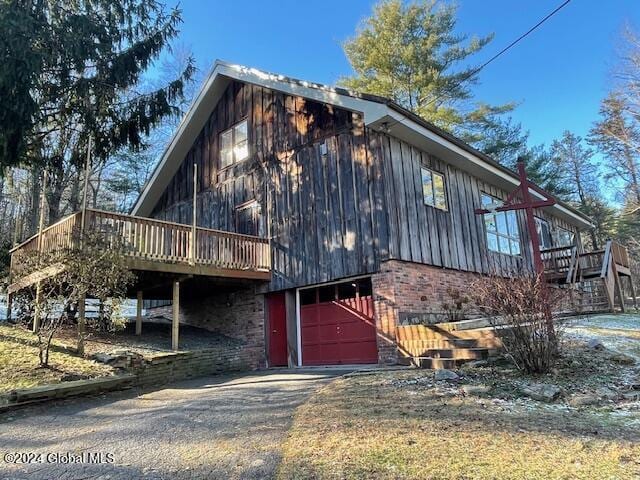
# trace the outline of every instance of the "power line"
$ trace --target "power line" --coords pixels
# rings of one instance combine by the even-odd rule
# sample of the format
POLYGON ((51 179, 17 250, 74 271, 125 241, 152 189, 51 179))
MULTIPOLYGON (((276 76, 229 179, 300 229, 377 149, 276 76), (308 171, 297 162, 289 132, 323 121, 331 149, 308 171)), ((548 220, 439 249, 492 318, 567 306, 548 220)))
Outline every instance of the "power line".
MULTIPOLYGON (((474 69, 461 79, 455 86, 459 86, 473 77, 486 67, 521 41, 541 26, 563 8, 570 3, 571 0, 566 0, 558 6, 528 30, 498 52, 478 67, 474 69)), ((432 104, 443 97, 444 93, 433 98, 424 105, 427 106, 432 104)), ((385 128, 389 128, 403 120, 405 117, 395 121, 389 125, 388 123, 385 128)))

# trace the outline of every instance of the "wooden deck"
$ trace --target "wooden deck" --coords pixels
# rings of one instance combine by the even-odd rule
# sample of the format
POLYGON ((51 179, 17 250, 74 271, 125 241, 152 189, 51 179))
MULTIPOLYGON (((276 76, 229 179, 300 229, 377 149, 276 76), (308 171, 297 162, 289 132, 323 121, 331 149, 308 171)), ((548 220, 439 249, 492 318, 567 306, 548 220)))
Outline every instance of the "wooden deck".
POLYGON ((625 309, 622 285, 622 278, 627 278, 634 303, 635 303, 635 291, 631 275, 631 264, 627 248, 615 241, 609 239, 603 249, 586 252, 579 252, 576 245, 546 249, 541 251, 544 268, 544 274, 548 281, 563 285, 567 285, 573 288, 586 282, 590 284, 589 291, 593 290, 593 285, 601 281, 609 310, 614 310, 617 296, 621 311, 625 309))
MULTIPOLYGON (((269 241, 263 238, 169 222, 92 209, 87 211, 84 230, 102 235, 109 245, 117 246, 124 256, 128 265, 132 270, 241 279, 271 280, 271 255, 269 241)), ((79 211, 48 227, 11 250, 11 273, 12 283, 9 288, 9 294, 42 280, 41 275, 20 276, 21 260, 27 252, 34 251, 49 252, 65 248, 72 248, 79 240, 82 215, 79 211)))

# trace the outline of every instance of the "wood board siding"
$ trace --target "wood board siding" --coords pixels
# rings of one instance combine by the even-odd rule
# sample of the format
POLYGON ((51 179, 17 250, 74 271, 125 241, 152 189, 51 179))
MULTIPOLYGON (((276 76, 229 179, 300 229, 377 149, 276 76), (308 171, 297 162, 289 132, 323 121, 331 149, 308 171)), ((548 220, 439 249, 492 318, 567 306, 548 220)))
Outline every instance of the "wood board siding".
POLYGON ((373 230, 374 219, 384 218, 380 211, 385 205, 374 200, 371 166, 364 126, 360 114, 277 92, 259 86, 233 81, 229 85, 176 174, 170 182, 152 213, 154 217, 184 223, 192 222, 192 187, 193 163, 197 164, 201 175, 198 182, 197 208, 198 226, 236 231, 235 210, 237 206, 253 198, 260 204, 261 218, 259 233, 264 236, 271 235, 273 251, 273 280, 267 289, 277 290, 377 271, 379 259, 372 240, 377 237, 373 230), (245 119, 248 123, 249 159, 219 171, 219 133, 245 119), (320 148, 326 143, 326 155, 320 148))
MULTIPOLYGON (((319 283, 378 271, 380 262, 389 259, 397 259, 471 272, 510 271, 531 268, 531 255, 523 211, 518 213, 522 255, 515 257, 489 252, 486 245, 483 217, 473 212, 480 207, 482 191, 503 199, 508 194, 407 143, 364 126, 361 114, 249 84, 232 80, 153 211, 153 217, 187 224, 192 221, 193 163, 198 165, 197 222, 199 226, 232 231, 236 230, 235 207, 254 199, 260 204, 259 234, 272 237, 273 277, 266 290, 276 290, 319 283), (219 169, 219 134, 245 118, 248 124, 249 159, 222 170, 219 169), (420 168, 423 164, 445 177, 448 210, 444 211, 424 204, 420 168)), ((575 231, 573 227, 542 212, 538 213, 551 223, 575 231)))

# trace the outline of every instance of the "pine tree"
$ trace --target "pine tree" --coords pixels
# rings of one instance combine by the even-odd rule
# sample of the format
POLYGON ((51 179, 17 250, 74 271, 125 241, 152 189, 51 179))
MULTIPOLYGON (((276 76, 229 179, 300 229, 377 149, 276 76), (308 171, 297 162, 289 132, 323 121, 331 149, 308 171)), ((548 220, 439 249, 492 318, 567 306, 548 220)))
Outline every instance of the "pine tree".
MULTIPOLYGON (((470 105, 473 96, 470 87, 478 81, 478 74, 475 66, 461 66, 469 57, 478 52, 492 40, 493 35, 472 38, 454 33, 456 22, 456 9, 455 5, 438 3, 434 0, 423 0, 405 5, 401 0, 383 0, 374 7, 372 16, 366 19, 354 37, 344 42, 344 50, 355 74, 340 80, 341 85, 351 89, 387 97, 425 119, 473 143, 486 141, 486 132, 491 131, 494 137, 501 132, 495 128, 495 117, 514 109, 512 104, 496 106, 484 104, 470 105)), ((503 142, 509 144, 509 140, 493 141, 494 147, 503 142)))
POLYGON ((96 158, 103 159, 124 146, 137 150, 144 148, 144 137, 166 117, 178 113, 174 104, 181 98, 185 84, 193 76, 194 66, 191 60, 180 75, 157 89, 140 94, 134 90, 144 73, 176 37, 181 20, 180 11, 175 9, 167 13, 162 5, 154 0, 11 0, 0 3, 0 61, 4 62, 0 74, 0 171, 9 166, 32 164, 59 170, 54 157, 62 150, 72 162, 81 163, 89 136, 93 138, 93 152, 96 158))

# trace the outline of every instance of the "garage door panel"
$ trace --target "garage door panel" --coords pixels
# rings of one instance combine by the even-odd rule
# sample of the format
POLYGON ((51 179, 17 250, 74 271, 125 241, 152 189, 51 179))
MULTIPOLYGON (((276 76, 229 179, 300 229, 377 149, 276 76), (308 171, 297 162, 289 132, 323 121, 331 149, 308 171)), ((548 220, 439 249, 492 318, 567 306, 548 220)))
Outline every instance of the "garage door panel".
POLYGON ((378 358, 376 332, 373 310, 373 302, 371 296, 351 298, 305 305, 300 308, 303 362, 306 365, 365 363, 376 363, 378 358))

